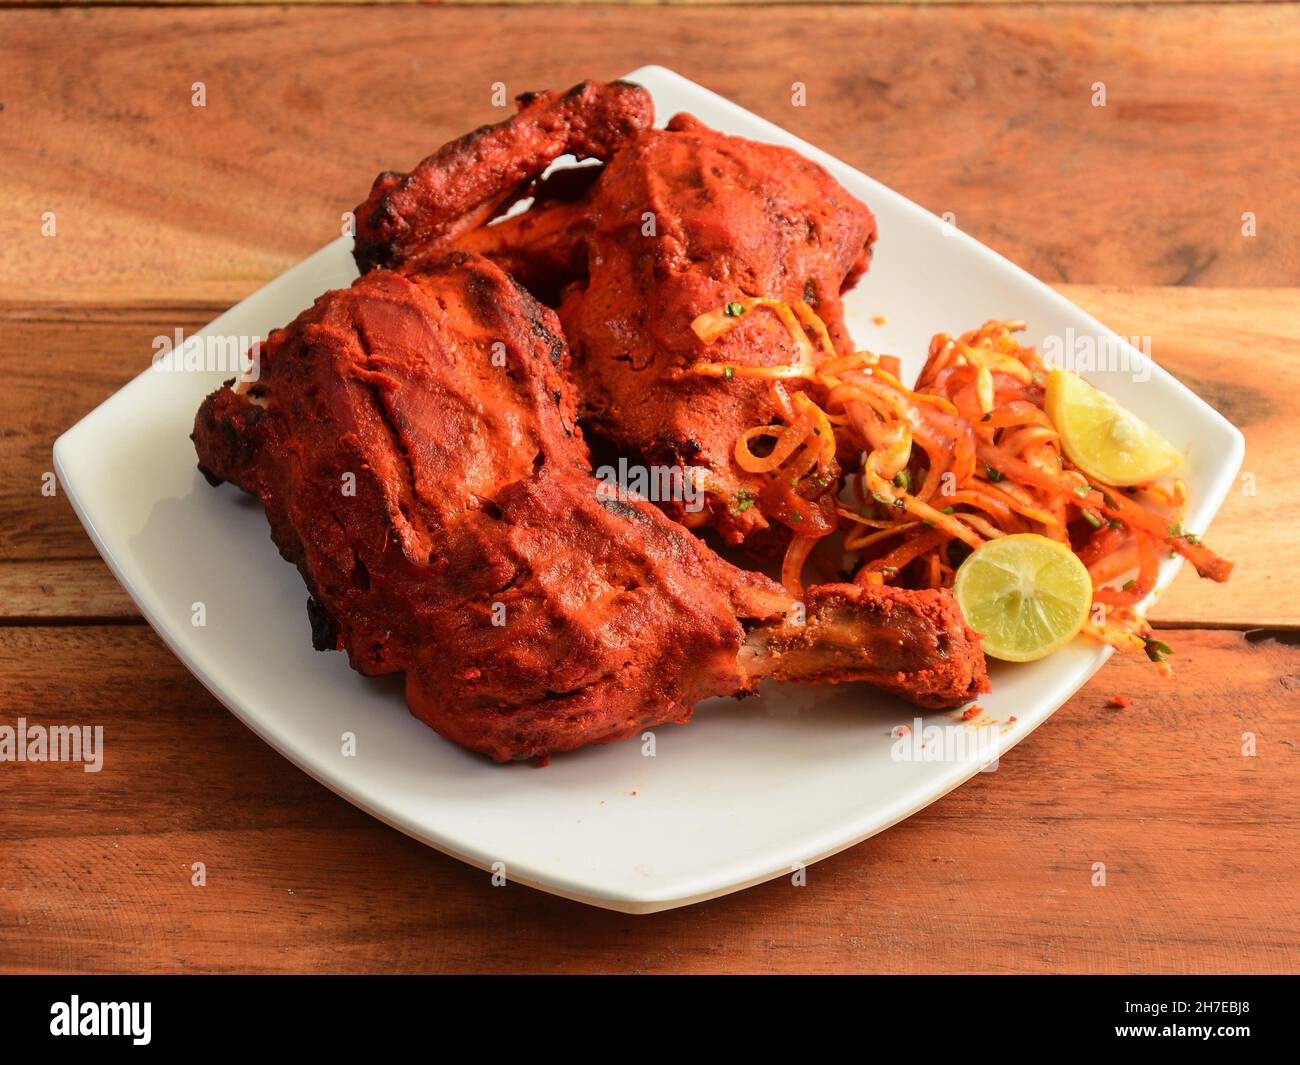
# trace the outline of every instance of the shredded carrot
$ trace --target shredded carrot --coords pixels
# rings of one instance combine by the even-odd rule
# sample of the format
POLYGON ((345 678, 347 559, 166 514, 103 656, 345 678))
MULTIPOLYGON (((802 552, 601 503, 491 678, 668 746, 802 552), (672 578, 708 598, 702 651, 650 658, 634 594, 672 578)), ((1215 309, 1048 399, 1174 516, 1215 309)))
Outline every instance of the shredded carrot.
POLYGON ((898 358, 864 351, 839 355, 823 322, 806 303, 744 298, 696 318, 692 329, 707 344, 740 325, 756 308, 771 310, 790 335, 797 358, 787 365, 751 367, 701 361, 689 369, 708 378, 766 378, 783 423, 749 429, 736 440, 735 460, 746 471, 768 477, 818 521, 796 528, 782 567, 782 578, 790 592, 801 595, 803 565, 820 538, 836 530, 843 533, 843 549, 856 557, 856 582, 921 587, 950 587, 962 552, 1004 535, 1031 531, 1070 544, 1089 570, 1094 586, 1094 613, 1082 632, 1124 651, 1144 650, 1165 671, 1168 667, 1149 626, 1135 609, 1156 587, 1162 551, 1178 551, 1206 578, 1226 581, 1233 567, 1181 527, 1187 492, 1180 481, 1169 479, 1129 490, 1095 482, 1071 466, 1043 402, 1046 369, 1033 350, 1015 342, 1024 321, 992 321, 955 339, 943 333, 932 338, 927 359, 913 389, 901 384, 898 358), (835 455, 860 451, 861 464, 842 479, 835 455), (828 506, 818 509, 800 489, 813 477, 828 506), (767 445, 761 455, 752 446, 761 439, 767 445))

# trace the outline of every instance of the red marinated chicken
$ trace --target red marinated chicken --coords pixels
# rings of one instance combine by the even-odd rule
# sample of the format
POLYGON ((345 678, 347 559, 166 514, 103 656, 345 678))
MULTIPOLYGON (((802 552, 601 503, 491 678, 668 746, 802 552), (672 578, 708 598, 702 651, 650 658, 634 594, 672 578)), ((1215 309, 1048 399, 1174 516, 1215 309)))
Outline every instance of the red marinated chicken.
POLYGON ((978 642, 948 594, 830 584, 810 591, 801 610, 776 583, 723 562, 690 533, 647 502, 614 498, 591 475, 568 374, 569 353, 555 317, 488 259, 458 253, 407 276, 380 269, 321 299, 264 346, 260 380, 243 391, 227 386, 207 397, 193 431, 201 468, 213 483, 229 481, 262 500, 280 553, 297 565, 308 586, 314 644, 346 651, 353 666, 367 675, 404 671, 410 709, 446 737, 498 760, 533 758, 635 734, 644 727, 687 719, 698 700, 749 691, 764 677, 820 681, 866 680, 930 708, 958 705, 988 686, 978 642))
MULTIPOLYGON (((376 263, 406 269, 453 246, 489 255, 545 299, 567 284, 559 314, 574 354, 574 370, 582 412, 590 427, 622 450, 656 464, 704 469, 705 508, 693 515, 665 500, 671 515, 692 525, 714 524, 730 542, 785 539, 789 530, 771 525, 789 514, 763 492, 771 480, 739 468, 732 452, 741 432, 778 421, 782 411, 766 381, 737 378, 725 384, 689 371, 698 362, 723 362, 736 366, 772 366, 797 362, 795 341, 776 317, 763 312, 708 347, 690 329, 696 316, 749 296, 807 303, 826 324, 835 347, 845 355, 853 349, 844 326, 840 296, 865 271, 876 232, 874 217, 819 166, 791 150, 718 134, 689 115, 678 115, 662 130, 649 128, 653 110, 647 93, 624 83, 586 83, 564 95, 530 94, 513 120, 468 135, 431 156, 406 178, 383 176, 359 213, 356 259, 363 270, 376 263), (542 183, 528 186, 562 150, 606 160, 603 170, 561 171, 542 183), (532 209, 484 227, 476 224, 526 191, 538 194, 532 209), (395 215, 415 219, 396 243, 369 223, 395 215), (486 177, 464 177, 463 159, 487 158, 486 177), (539 143, 532 131, 539 123, 556 133, 539 143)), ((830 494, 832 478, 799 486, 804 495, 830 494)))
POLYGON ((786 365, 800 361, 793 337, 774 314, 760 312, 707 347, 691 329, 694 318, 749 296, 806 302, 823 319, 840 354, 852 353, 839 296, 865 270, 876 231, 873 216, 820 167, 791 150, 720 135, 689 115, 678 115, 662 130, 646 130, 613 158, 594 188, 587 231, 589 278, 570 288, 559 313, 574 353, 575 379, 593 430, 655 462, 707 468, 708 521, 733 543, 765 530, 774 513, 764 493, 771 479, 740 469, 732 453, 742 431, 781 420, 767 381, 737 376, 724 382, 686 371, 695 362, 722 362, 736 367, 786 365))
POLYGON ((569 153, 581 158, 606 159, 653 120, 653 107, 644 89, 626 82, 583 82, 561 95, 551 91, 521 95, 517 114, 507 121, 475 130, 442 147, 408 174, 384 173, 377 178, 366 202, 356 208, 355 258, 362 272, 377 267, 407 266, 447 250, 459 236, 474 229, 524 193, 555 159, 569 153))

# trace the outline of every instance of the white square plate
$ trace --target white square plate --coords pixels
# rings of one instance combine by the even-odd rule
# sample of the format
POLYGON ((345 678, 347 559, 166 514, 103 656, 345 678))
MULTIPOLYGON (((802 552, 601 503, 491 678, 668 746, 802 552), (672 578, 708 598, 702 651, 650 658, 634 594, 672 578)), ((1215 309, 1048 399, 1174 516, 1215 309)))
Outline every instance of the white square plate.
MULTIPOLYGON (((919 810, 979 771, 989 747, 947 760, 899 759, 890 731, 920 712, 860 685, 826 688, 772 687, 756 700, 710 700, 690 726, 658 729, 653 757, 635 740, 557 757, 549 767, 494 765, 445 741, 407 714, 399 683, 364 678, 348 669, 344 656, 311 650, 302 579, 276 554, 261 507, 229 486, 214 491, 199 476, 189 435, 197 406, 229 373, 144 372, 62 436, 54 447, 59 477, 96 546, 153 627, 200 680, 249 727, 296 765, 368 813, 446 853, 484 869, 501 868, 511 881, 624 912, 653 912, 715 897, 786 873, 859 842, 919 810), (341 754, 344 732, 356 733, 356 755, 341 754), (205 604, 206 625, 191 624, 194 603, 205 604)), ((628 76, 651 90, 660 122, 684 110, 725 132, 793 147, 820 163, 878 214, 881 237, 871 271, 846 301, 850 326, 860 345, 903 356, 905 379, 918 372, 933 332, 959 333, 990 318, 1024 318, 1028 344, 1053 336, 1113 337, 1104 327, 1034 278, 889 189, 728 101, 661 67, 646 67, 628 76)), ((1237 429, 1155 366, 1146 382, 1122 373, 1087 374, 1188 452, 1189 529, 1203 531, 1232 484, 1245 449, 1237 429)), ((993 693, 980 701, 1005 751, 1039 725, 1104 663, 1109 651, 1081 639, 1037 664, 992 667, 993 693)), ((211 323, 205 334, 259 337, 288 322, 325 290, 348 285, 355 275, 347 239, 340 238, 211 323)), ((1160 585, 1172 579, 1180 561, 1166 561, 1160 585)), ((951 726, 950 716, 927 714, 925 724, 951 726)))

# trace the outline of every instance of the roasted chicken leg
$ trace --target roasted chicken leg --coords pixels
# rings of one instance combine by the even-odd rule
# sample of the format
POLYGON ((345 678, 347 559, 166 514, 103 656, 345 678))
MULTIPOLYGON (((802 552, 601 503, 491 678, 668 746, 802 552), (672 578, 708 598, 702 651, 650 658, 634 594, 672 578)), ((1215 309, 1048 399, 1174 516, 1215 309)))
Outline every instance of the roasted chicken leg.
POLYGON ((988 686, 977 638, 964 624, 950 595, 848 585, 823 585, 797 604, 774 581, 727 564, 687 530, 643 500, 620 498, 591 476, 558 320, 494 263, 458 252, 408 275, 377 269, 344 290, 329 293, 264 345, 259 381, 242 390, 229 384, 206 398, 195 419, 194 440, 202 470, 212 483, 231 482, 262 500, 281 554, 299 567, 309 591, 308 611, 317 648, 346 650, 353 666, 367 675, 404 671, 410 710, 445 736, 497 760, 528 759, 633 735, 645 727, 686 720, 701 698, 749 692, 763 677, 820 681, 865 680, 930 708, 960 704, 988 686))

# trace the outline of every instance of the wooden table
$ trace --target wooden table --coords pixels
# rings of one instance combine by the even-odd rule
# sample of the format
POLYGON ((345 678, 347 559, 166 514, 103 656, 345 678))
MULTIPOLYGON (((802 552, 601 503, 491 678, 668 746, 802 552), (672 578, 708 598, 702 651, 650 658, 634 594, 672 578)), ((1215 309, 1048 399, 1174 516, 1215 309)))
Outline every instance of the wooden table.
POLYGON ((1300 879, 1296 801, 1300 780, 1300 598, 1297 398, 1300 394, 1300 18, 1294 5, 633 7, 27 7, 0 9, 0 352, 0 720, 103 723, 113 755, 97 777, 73 765, 0 764, 0 969, 118 971, 1294 971, 1300 961, 1300 879), (1124 335, 1151 335, 1156 358, 1241 427, 1248 437, 1247 474, 1208 537, 1239 566, 1227 587, 1181 576, 1154 615, 1176 651, 1177 679, 1162 682, 1145 661, 1117 660, 1000 764, 907 822, 810 870, 804 889, 781 880, 704 905, 645 918, 598 911, 522 888, 492 889, 486 877, 371 820, 279 758, 219 706, 158 641, 98 559, 63 496, 41 493, 53 438, 144 367, 155 335, 197 327, 338 233, 339 221, 381 169, 409 164, 453 133, 502 116, 489 102, 493 81, 515 91, 616 75, 648 61, 670 65, 869 172, 1045 278, 1124 335), (791 107, 791 82, 806 83, 808 106, 791 107), (207 886, 190 885, 194 861, 206 863, 207 886), (1106 863, 1106 887, 1092 887, 1094 862, 1106 863), (1133 699, 1122 711, 1105 706, 1113 692, 1133 699))

